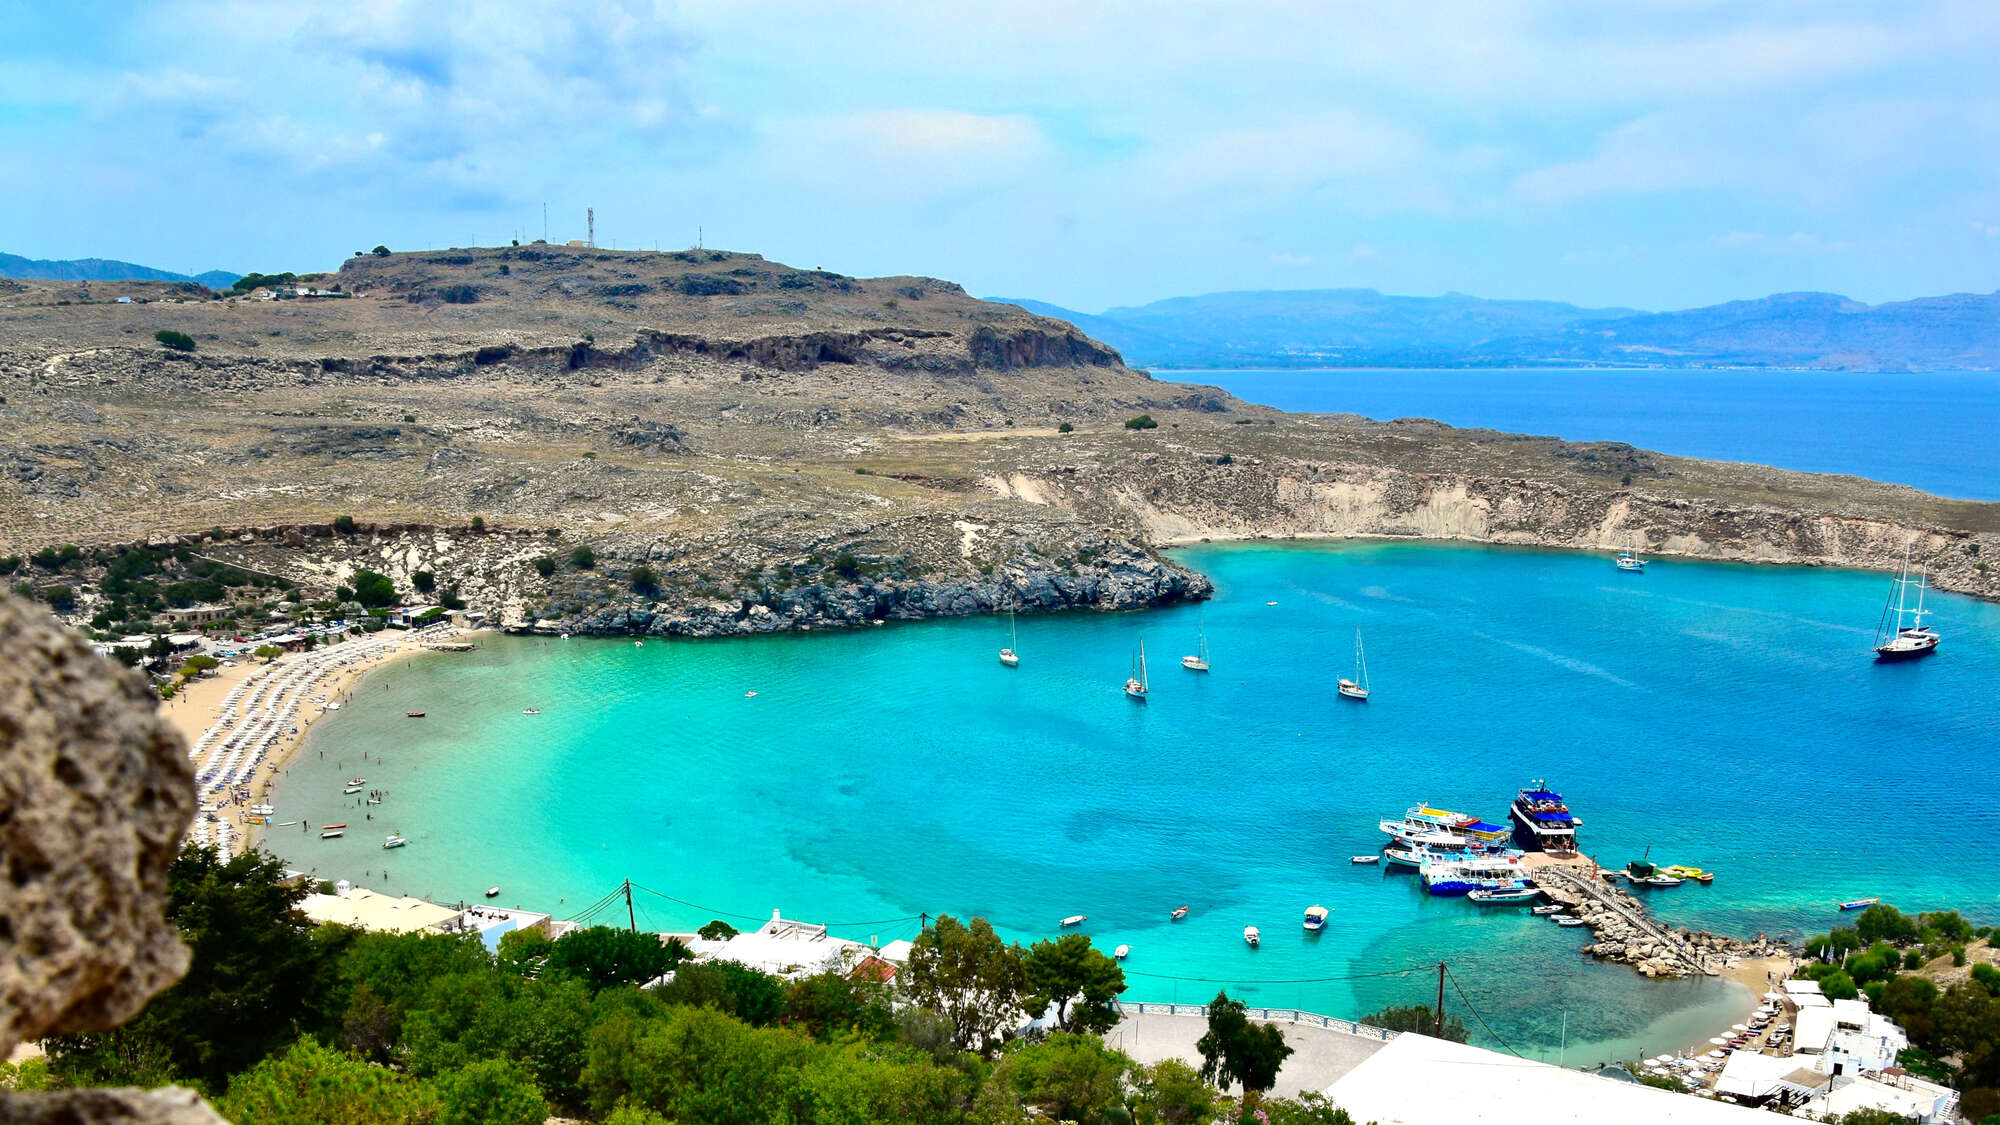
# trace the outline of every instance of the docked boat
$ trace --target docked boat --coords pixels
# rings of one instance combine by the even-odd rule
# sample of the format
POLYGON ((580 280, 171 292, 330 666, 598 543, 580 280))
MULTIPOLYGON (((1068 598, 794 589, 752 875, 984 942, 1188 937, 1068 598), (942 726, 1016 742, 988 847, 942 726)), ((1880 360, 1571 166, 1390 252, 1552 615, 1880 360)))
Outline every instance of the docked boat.
POLYGON ((496 897, 501 893, 501 888, 497 885, 488 888, 484 893, 485 898, 491 898, 496 897))
POLYGON ((339 838, 344 835, 344 829, 332 829, 330 830, 323 830, 319 837, 324 840, 339 838))
POLYGON ((1259 946, 1261 939, 1260 931, 1255 925, 1250 926, 1246 926, 1243 932, 1243 937, 1245 941, 1249 946, 1254 947, 1259 946))
POLYGON ((1088 919, 1086 915, 1079 914, 1066 917, 1060 920, 1059 926, 1063 928, 1075 927, 1080 925, 1088 919))
POLYGON ((1670 865, 1661 869, 1665 874, 1688 881, 1698 882, 1704 884, 1712 883, 1715 877, 1715 873, 1696 867, 1681 865, 1670 865))
POLYGON ((1130 955, 1130 948, 1129 944, 1119 944, 1114 951, 1114 958, 1119 961, 1125 960, 1130 955))
POLYGON ((1009 610, 1010 644, 999 651, 999 661, 1006 667, 1017 667, 1019 663, 1019 657, 1016 650, 1018 645, 1018 636, 1014 610, 1009 610))
POLYGON ((1361 632, 1357 626, 1355 641, 1355 673, 1353 678, 1343 678, 1338 681, 1337 691, 1340 696, 1362 702, 1366 702, 1370 696, 1361 632))
POLYGON ((1209 649, 1205 634, 1205 625, 1198 626, 1197 648, 1195 653, 1181 657, 1181 665, 1191 671, 1210 672, 1209 649))
POLYGON ((1371 865, 1378 864, 1381 858, 1380 854, 1369 854, 1367 855, 1355 855, 1350 857, 1350 863, 1354 865, 1371 865))
POLYGON ((1328 909, 1319 905, 1315 905, 1306 909, 1302 926, 1306 932, 1319 932, 1325 927, 1330 913, 1328 909))
POLYGON ((1125 683, 1123 690, 1128 697, 1141 702, 1146 701, 1149 691, 1143 641, 1141 641, 1135 655, 1131 674, 1125 683))
POLYGON ((1474 890, 1487 890, 1526 886, 1525 871, 1518 856, 1455 856, 1433 855, 1425 858, 1418 866, 1430 895, 1443 897, 1465 895, 1474 890))
POLYGON ((1576 831, 1583 823, 1571 813, 1561 794, 1550 789, 1545 780, 1536 779, 1530 786, 1519 791, 1508 812, 1515 826, 1515 836, 1526 848, 1558 854, 1573 854, 1577 851, 1576 831))
POLYGON ((1871 897, 1838 903, 1838 910, 1845 911, 1863 910, 1880 903, 1880 899, 1876 897, 1871 897))
POLYGON ((1170 915, 1170 920, 1177 922, 1183 920, 1187 915, 1190 908, 1186 905, 1181 905, 1173 910, 1170 915))
POLYGON ((347 779, 346 784, 352 786, 361 786, 366 784, 366 777, 355 777, 357 778, 347 779))
POLYGON ((1557 925, 1567 927, 1575 927, 1588 925, 1587 920, 1581 917, 1566 915, 1557 915, 1552 918, 1557 925))
POLYGON ((1541 890, 1531 886, 1511 886, 1509 887, 1475 889, 1468 892, 1466 897, 1476 903, 1483 905, 1502 905, 1531 903, 1541 897, 1541 890))
POLYGON ((426 712, 422 711, 406 711, 406 717, 413 718, 421 718, 426 716, 426 712))
POLYGON ((343 794, 348 795, 356 794, 362 792, 362 787, 357 785, 349 785, 343 788, 343 794))
POLYGON ((1560 904, 1551 903, 1536 906, 1532 908, 1531 913, 1538 916, 1547 916, 1561 914, 1567 908, 1560 904))
POLYGON ((322 826, 322 831, 328 831, 343 830, 349 826, 345 823, 337 823, 333 824, 326 824, 322 826))
POLYGON ((1634 886, 1669 887, 1682 885, 1683 879, 1666 873, 1656 865, 1642 859, 1628 863, 1626 873, 1628 881, 1634 886))
POLYGON ((1906 556, 1901 573, 1894 582, 1880 621, 1873 650, 1879 662, 1893 662, 1921 657, 1935 651, 1941 639, 1936 629, 1923 625, 1923 618, 1933 611, 1924 609, 1924 596, 1927 586, 1925 570, 1921 569, 1913 580, 1910 575, 1912 539, 1906 546, 1906 556), (1908 594, 1910 586, 1916 587, 1915 607, 1909 605, 1908 594))
POLYGON ((525 715, 538 715, 542 713, 542 710, 538 708, 525 708, 522 713, 525 715))
POLYGON ((408 840, 400 835, 391 834, 386 839, 382 846, 383 850, 389 850, 403 847, 407 845, 408 840))
POLYGON ((1616 558, 1617 569, 1623 572, 1634 573, 1643 572, 1646 564, 1639 552, 1635 534, 1628 549, 1619 553, 1616 558))

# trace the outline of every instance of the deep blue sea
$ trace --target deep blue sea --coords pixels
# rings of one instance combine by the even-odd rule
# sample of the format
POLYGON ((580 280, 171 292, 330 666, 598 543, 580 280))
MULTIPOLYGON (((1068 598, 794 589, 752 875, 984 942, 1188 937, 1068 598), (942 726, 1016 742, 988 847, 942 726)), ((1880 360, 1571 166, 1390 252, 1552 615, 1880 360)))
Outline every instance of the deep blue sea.
POLYGON ((2000 832, 2000 607, 1934 594, 1944 646, 1922 663, 1877 666, 1868 652, 1887 579, 1855 572, 1662 561, 1633 576, 1595 555, 1430 544, 1208 545, 1180 555, 1218 582, 1210 604, 1124 614, 1073 613, 1020 619, 1018 670, 999 665, 1005 619, 962 619, 788 636, 700 641, 488 638, 474 654, 419 657, 369 676, 338 715, 319 725, 277 789, 278 819, 361 821, 338 782, 355 774, 391 791, 375 822, 337 842, 276 831, 271 844, 298 866, 390 890, 458 900, 500 883, 504 901, 572 915, 634 879, 640 924, 663 929, 785 915, 837 923, 844 937, 911 937, 919 912, 988 916, 1010 938, 1040 939, 1077 912, 1102 948, 1131 943, 1128 999, 1202 1001, 1223 986, 1252 1002, 1356 1017, 1389 1003, 1428 1003, 1443 958, 1467 992, 1450 1003, 1481 1041, 1554 1058, 1566 1017, 1569 1062, 1676 1049, 1742 1017, 1748 995, 1724 981, 1652 982, 1577 954, 1587 937, 1516 910, 1427 897, 1413 876, 1347 862, 1384 842, 1375 822, 1423 800, 1501 820, 1516 788, 1546 777, 1584 817, 1584 848, 1612 866, 1643 855, 1718 870, 1715 883, 1649 892, 1664 919, 1741 934, 1818 932, 1839 921, 1835 901, 1878 894, 1908 909, 1957 908, 2000 922, 2000 866, 1978 859, 2000 832), (1362 706, 1335 697, 1362 628, 1375 699, 1362 706), (1136 705, 1119 690, 1140 641, 1151 659, 1152 701, 1136 705), (1215 671, 1199 676, 1177 665, 1205 624, 1215 671), (1317 902, 1335 911, 1325 934, 1304 935, 1300 913, 1317 902), (378 847, 391 829, 413 839, 396 853, 378 847), (1263 928, 1262 949, 1242 944, 1245 924, 1263 928))
POLYGON ((1159 378, 1221 386, 1243 399, 1295 411, 1358 413, 1372 418, 1429 417, 1458 426, 1557 436, 1572 440, 1618 440, 1661 452, 1701 458, 1751 462, 1804 471, 1850 474, 1909 485, 1946 497, 2000 500, 2000 457, 1994 454, 1993 435, 2000 434, 2000 372, 1879 373, 1778 370, 1564 369, 1301 369, 1161 371, 1159 378))

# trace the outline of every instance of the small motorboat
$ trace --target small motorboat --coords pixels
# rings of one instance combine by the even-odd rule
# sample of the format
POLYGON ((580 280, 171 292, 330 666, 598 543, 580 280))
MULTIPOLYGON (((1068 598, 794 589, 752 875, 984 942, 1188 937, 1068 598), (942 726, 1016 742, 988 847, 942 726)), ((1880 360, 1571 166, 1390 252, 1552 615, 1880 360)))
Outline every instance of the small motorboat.
POLYGON ((1070 928, 1079 926, 1087 920, 1087 916, 1082 914, 1078 914, 1063 918, 1058 925, 1062 928, 1070 928))
POLYGON ((1188 914, 1190 907, 1186 905, 1181 905, 1173 910, 1170 915, 1170 920, 1177 922, 1183 920, 1188 914))
POLYGON ((500 894, 501 888, 497 885, 488 888, 484 893, 485 898, 491 898, 496 897, 500 894))
POLYGON ((1541 897, 1540 889, 1529 886, 1500 887, 1480 888, 1469 891, 1466 897, 1477 904, 1486 905, 1498 905, 1521 904, 1535 901, 1541 897))
POLYGON ((758 692, 754 690, 744 692, 744 698, 753 698, 757 696, 758 692))
POLYGON ((347 779, 346 784, 352 786, 358 786, 365 785, 367 780, 364 776, 355 778, 347 779))
POLYGON ((1250 926, 1246 926, 1243 932, 1243 936, 1245 943, 1253 948, 1259 946, 1261 939, 1260 931, 1255 925, 1250 926))
POLYGON ((1643 879, 1633 880, 1637 883, 1652 887, 1671 887, 1681 885, 1686 881, 1680 878, 1662 873, 1657 873, 1643 879))
POLYGON ((388 850, 402 847, 407 845, 408 840, 402 836, 393 834, 388 836, 382 846, 383 850, 388 850))
POLYGON ((1129 944, 1119 944, 1114 951, 1114 958, 1119 961, 1125 960, 1130 955, 1130 948, 1129 944))
POLYGON ((337 829, 323 830, 320 838, 324 840, 338 838, 344 836, 344 828, 335 828, 337 829))
POLYGON ((1313 905, 1305 911, 1303 925, 1304 931, 1316 933, 1324 929, 1331 911, 1324 907, 1319 905, 1313 905))
POLYGON ((1369 854, 1367 855, 1355 855, 1350 857, 1350 863, 1354 865, 1371 865, 1379 863, 1381 856, 1378 854, 1369 854))
POLYGON ((382 804, 382 798, 379 796, 370 796, 366 802, 368 806, 376 806, 382 804))
POLYGON ((1544 904, 1533 907, 1531 912, 1538 916, 1546 916, 1560 914, 1567 908, 1560 904, 1544 904))
POLYGON ((322 826, 322 831, 344 830, 348 825, 344 823, 338 823, 336 824, 327 824, 322 826))
POLYGON ((542 713, 541 709, 537 708, 526 708, 521 712, 525 715, 538 715, 542 713))
POLYGON ((1556 924, 1566 927, 1586 926, 1588 922, 1581 917, 1563 915, 1552 916, 1556 924))
POLYGON ((419 710, 417 711, 410 711, 406 712, 406 717, 411 718, 421 718, 426 716, 426 712, 419 710))
POLYGON ((1879 904, 1881 900, 1877 896, 1838 903, 1838 910, 1845 911, 1861 910, 1879 904))

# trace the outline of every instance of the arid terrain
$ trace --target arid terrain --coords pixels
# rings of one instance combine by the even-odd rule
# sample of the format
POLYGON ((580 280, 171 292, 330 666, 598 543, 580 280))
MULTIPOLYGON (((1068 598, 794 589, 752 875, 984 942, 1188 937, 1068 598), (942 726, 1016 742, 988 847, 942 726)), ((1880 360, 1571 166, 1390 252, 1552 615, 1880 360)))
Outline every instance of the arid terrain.
POLYGON ((329 296, 210 299, 200 287, 162 283, 0 282, 0 556, 20 556, 8 584, 74 589, 74 620, 137 624, 124 604, 106 621, 100 582, 119 549, 151 543, 265 573, 322 602, 363 567, 387 574, 414 600, 419 570, 501 623, 550 631, 735 632, 1019 608, 1131 607, 1205 594, 1208 583, 1159 555, 1161 547, 1204 538, 1385 536, 1612 550, 1636 540, 1654 555, 1887 568, 1899 563, 1908 537, 1940 587, 2000 597, 1985 560, 2000 552, 2000 505, 1944 500, 1898 486, 1402 420, 1280 413, 1207 389, 1157 381, 1070 326, 924 278, 856 279, 718 251, 628 252, 539 245, 358 257, 301 283, 329 296), (37 550, 77 544, 68 563, 35 564, 37 550), (160 329, 187 334, 192 352, 155 342, 160 329))

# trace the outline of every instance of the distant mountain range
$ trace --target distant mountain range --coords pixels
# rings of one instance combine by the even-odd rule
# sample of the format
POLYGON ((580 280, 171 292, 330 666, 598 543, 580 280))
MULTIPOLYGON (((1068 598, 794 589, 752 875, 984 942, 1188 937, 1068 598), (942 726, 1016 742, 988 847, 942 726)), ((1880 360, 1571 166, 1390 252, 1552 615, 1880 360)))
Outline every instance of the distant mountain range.
POLYGON ((211 288, 226 289, 243 275, 220 270, 213 270, 191 276, 120 261, 94 258, 69 260, 37 260, 0 252, 0 277, 21 280, 97 281, 131 281, 196 282, 211 288))
POLYGON ((1386 295, 1374 290, 1232 291, 1172 299, 1091 315, 1032 300, 1011 301, 1033 312, 1062 319, 1120 350, 1128 362, 1139 367, 1473 367, 1542 366, 1797 367, 1842 370, 1993 369, 2000 366, 2000 293, 1947 295, 1871 306, 1831 293, 1792 293, 1660 314, 1625 308, 1586 308, 1558 302, 1491 300, 1454 293, 1435 298, 1386 295))

